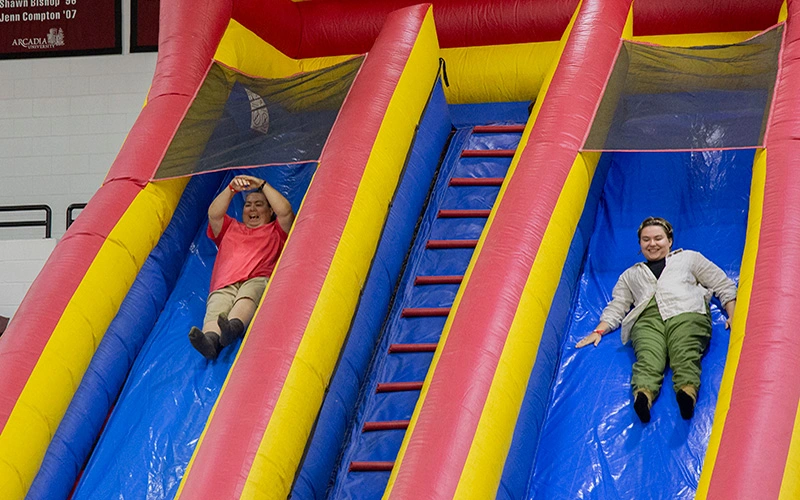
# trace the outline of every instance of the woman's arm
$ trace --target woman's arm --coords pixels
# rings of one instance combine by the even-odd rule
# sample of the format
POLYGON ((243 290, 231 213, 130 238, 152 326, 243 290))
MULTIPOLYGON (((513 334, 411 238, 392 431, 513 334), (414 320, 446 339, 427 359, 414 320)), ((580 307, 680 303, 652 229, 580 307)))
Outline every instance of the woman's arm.
POLYGON ((699 283, 713 292, 719 299, 728 316, 725 322, 725 328, 730 330, 736 303, 736 286, 734 282, 728 278, 724 271, 698 252, 694 252, 695 256, 692 272, 699 283))
POLYGON ((713 292, 720 300, 728 316, 725 322, 725 328, 730 329, 735 309, 736 301, 736 286, 734 282, 728 278, 724 271, 698 252, 694 252, 695 256, 692 272, 699 283, 713 292))
POLYGON ((726 311, 728 317, 725 322, 725 328, 730 330, 735 310, 736 300, 734 299, 725 303, 723 306, 726 311))
POLYGON ((265 180, 261 189, 267 198, 272 208, 276 215, 277 220, 283 230, 288 233, 294 221, 295 215, 289 202, 280 192, 275 189, 268 183, 265 180))
POLYGON ((231 201, 236 193, 247 188, 242 188, 242 183, 237 181, 238 178, 234 178, 231 182, 211 203, 208 210, 209 225, 215 238, 219 236, 223 226, 224 219, 231 201))
POLYGON ((722 304, 725 304, 736 299, 736 286, 734 282, 730 280, 723 270, 698 252, 692 252, 694 256, 692 268, 692 271, 698 283, 710 290, 717 296, 722 304))
POLYGON ((590 344, 598 345, 603 335, 617 328, 635 300, 626 279, 627 270, 619 279, 612 292, 612 300, 606 307, 601 315, 600 321, 594 329, 577 343, 575 347, 580 348, 590 344))

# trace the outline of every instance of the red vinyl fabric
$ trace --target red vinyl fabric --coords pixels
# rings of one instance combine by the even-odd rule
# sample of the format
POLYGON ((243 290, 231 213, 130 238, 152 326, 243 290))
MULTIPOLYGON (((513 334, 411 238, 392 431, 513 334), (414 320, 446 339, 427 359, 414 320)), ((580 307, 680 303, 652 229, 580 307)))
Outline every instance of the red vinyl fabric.
POLYGON ((58 244, 21 304, 0 345, 0 428, 1 432, 44 348, 70 300, 109 234, 135 198, 147 183, 193 95, 193 89, 199 84, 227 24, 228 13, 224 22, 211 23, 202 21, 208 18, 213 6, 224 11, 224 2, 205 1, 191 10, 181 4, 169 3, 162 6, 162 18, 171 20, 162 24, 161 36, 162 42, 149 104, 142 111, 107 176, 104 184, 58 244), (206 40, 198 45, 197 39, 206 40), (195 45, 190 51, 185 48, 195 45))
POLYGON ((800 84, 800 26, 792 20, 800 19, 800 2, 789 1, 788 19, 773 111, 766 143, 767 159, 762 222, 746 331, 731 397, 731 402, 710 484, 708 498, 778 498, 789 451, 800 392, 800 349, 794 312, 800 308, 800 298, 797 294, 800 272, 796 264, 800 254, 800 220, 797 209, 800 204, 800 147, 796 139, 800 133, 800 95, 796 90, 800 84))
MULTIPOLYGON (((159 55, 155 74, 148 98, 150 104, 159 97, 166 95, 177 95, 192 98, 203 79, 231 17, 233 6, 233 0, 200 0, 188 2, 164 2, 161 7, 159 37, 159 55)), ((161 125, 168 129, 174 127, 169 121, 161 125)))
POLYGON ((313 312, 344 229, 364 171, 390 101, 415 41, 428 7, 422 4, 390 16, 354 83, 328 140, 317 171, 279 263, 279 267, 251 328, 251 333, 234 366, 196 452, 181 493, 181 498, 236 498, 241 494, 260 442, 283 389, 286 378, 313 312))
POLYGON ((158 60, 147 103, 129 134, 107 177, 106 182, 121 179, 132 179, 143 185, 150 180, 157 169, 177 129, 206 74, 230 18, 232 7, 231 0, 218 1, 203 0, 188 6, 180 2, 171 2, 161 5, 161 22, 158 60))
MULTIPOLYGON (((414 0, 338 0, 294 3, 288 0, 239 0, 235 5, 234 18, 291 57, 298 58, 364 53, 368 51, 385 21, 387 15, 394 10, 419 3, 414 0)), ((559 39, 577 5, 578 0, 493 0, 490 7, 483 3, 472 0, 437 0, 434 5, 434 14, 441 48, 550 41, 559 39), (491 15, 487 15, 487 9, 491 9, 491 15)))
MULTIPOLYGON (((233 7, 232 18, 288 56, 294 58, 299 58, 300 40, 303 24, 300 16, 299 3, 288 0, 236 0, 233 7)), ((331 23, 337 22, 330 19, 331 23)))
POLYGON ((193 89, 201 80, 226 25, 218 22, 217 33, 213 33, 212 24, 203 22, 195 16, 208 17, 209 6, 190 9, 169 2, 162 7, 162 16, 170 21, 162 24, 162 45, 151 94, 151 101, 141 114, 112 166, 104 184, 57 246, 50 258, 32 286, 0 343, 0 415, 0 432, 4 426, 21 392, 68 303, 112 229, 150 178, 193 94, 193 89), (206 39, 205 50, 185 50, 185 46, 195 43, 196 38, 206 39))
POLYGON ((586 0, 583 4, 528 142, 496 213, 463 295, 399 470, 392 491, 392 498, 451 499, 456 490, 487 396, 528 276, 557 201, 602 93, 607 73, 590 69, 612 67, 630 4, 624 1, 611 3, 600 0, 586 0), (448 450, 434 453, 430 450, 448 450))
POLYGON ((783 0, 725 0, 705 1, 684 1, 638 0, 633 3, 634 18, 633 31, 634 36, 693 33, 745 31, 761 31, 775 24, 783 0))
MULTIPOLYGON (((116 181, 130 181, 142 186, 146 184, 156 171, 171 141, 173 135, 191 102, 191 96, 166 94, 150 100, 140 113, 133 127, 127 137, 105 180, 106 184, 116 181)), ((91 201, 86 210, 81 215, 85 214, 91 208, 91 201)))

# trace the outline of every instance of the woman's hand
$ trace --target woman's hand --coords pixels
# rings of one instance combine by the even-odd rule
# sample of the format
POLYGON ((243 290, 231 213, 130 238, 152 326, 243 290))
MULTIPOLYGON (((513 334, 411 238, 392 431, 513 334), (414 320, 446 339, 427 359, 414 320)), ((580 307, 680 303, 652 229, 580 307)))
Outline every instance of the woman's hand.
POLYGON ((602 338, 602 335, 599 330, 594 330, 578 342, 576 344, 576 348, 581 348, 592 343, 593 343, 595 347, 599 344, 602 338))
POLYGON ((245 175, 237 175, 230 183, 230 187, 237 192, 240 192, 255 189, 261 185, 263 181, 253 176, 245 175))
POLYGON ((733 317, 735 312, 736 300, 734 299, 725 304, 723 307, 726 310, 727 316, 725 323, 725 327, 728 331, 731 329, 733 317))
POLYGON ((578 342, 576 344, 576 348, 580 348, 593 343, 595 347, 599 344, 604 334, 611 330, 610 325, 605 321, 600 321, 596 327, 586 336, 578 342))

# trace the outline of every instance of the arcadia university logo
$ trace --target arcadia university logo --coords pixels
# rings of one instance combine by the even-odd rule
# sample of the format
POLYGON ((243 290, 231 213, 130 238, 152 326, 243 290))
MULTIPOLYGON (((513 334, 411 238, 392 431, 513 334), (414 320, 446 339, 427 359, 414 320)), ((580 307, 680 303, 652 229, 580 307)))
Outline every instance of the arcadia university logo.
POLYGON ((57 47, 65 45, 65 36, 62 28, 50 28, 45 37, 21 38, 14 39, 11 44, 12 46, 16 46, 31 50, 51 49, 57 47))

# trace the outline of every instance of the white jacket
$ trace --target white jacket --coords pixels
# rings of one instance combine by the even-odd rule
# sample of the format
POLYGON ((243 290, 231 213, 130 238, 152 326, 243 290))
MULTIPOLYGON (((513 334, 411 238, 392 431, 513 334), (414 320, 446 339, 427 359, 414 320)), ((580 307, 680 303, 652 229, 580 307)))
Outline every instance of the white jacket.
POLYGON ((612 330, 622 325, 621 339, 624 345, 629 340, 632 327, 642 312, 654 296, 663 320, 688 312, 706 313, 708 304, 713 292, 723 305, 736 298, 736 286, 721 269, 698 252, 678 249, 672 252, 666 257, 665 267, 658 281, 644 262, 637 263, 623 272, 612 292, 613 299, 603 311, 600 320, 606 322, 612 330))

